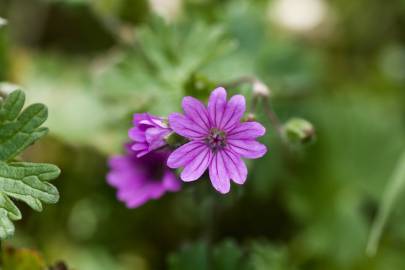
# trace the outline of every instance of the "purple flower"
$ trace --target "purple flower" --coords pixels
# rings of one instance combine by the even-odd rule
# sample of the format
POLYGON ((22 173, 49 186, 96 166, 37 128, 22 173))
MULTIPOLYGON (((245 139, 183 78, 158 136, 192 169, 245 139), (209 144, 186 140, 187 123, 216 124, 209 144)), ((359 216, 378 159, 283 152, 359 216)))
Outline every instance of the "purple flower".
POLYGON ((167 163, 169 167, 174 168, 184 167, 180 176, 183 181, 193 181, 199 179, 208 167, 211 182, 215 189, 222 193, 228 193, 230 189, 230 182, 231 178, 236 184, 243 184, 247 177, 247 168, 242 158, 252 159, 262 157, 267 151, 266 147, 255 140, 256 138, 265 135, 265 128, 260 124, 256 122, 247 122, 241 123, 240 121, 245 111, 245 98, 240 95, 235 95, 227 102, 226 98, 227 94, 225 89, 220 87, 214 90, 211 94, 207 108, 198 100, 192 97, 184 97, 182 104, 185 115, 177 113, 172 113, 169 117, 169 123, 174 132, 191 140, 174 151, 169 157, 167 163))
POLYGON ((137 157, 141 157, 152 151, 157 149, 165 145, 166 143, 164 139, 172 130, 164 123, 162 118, 148 114, 149 113, 143 113, 141 114, 135 114, 133 122, 135 126, 128 131, 129 138, 133 140, 132 150, 137 153, 137 157))
POLYGON ((169 156, 169 152, 158 151, 150 153, 144 157, 138 158, 135 153, 131 150, 129 145, 126 155, 115 156, 109 159, 109 166, 110 170, 107 176, 107 180, 109 184, 117 189, 117 198, 121 201, 125 203, 128 208, 135 208, 140 206, 152 199, 159 199, 165 192, 172 191, 179 191, 181 184, 174 172, 166 166, 167 157, 169 156))

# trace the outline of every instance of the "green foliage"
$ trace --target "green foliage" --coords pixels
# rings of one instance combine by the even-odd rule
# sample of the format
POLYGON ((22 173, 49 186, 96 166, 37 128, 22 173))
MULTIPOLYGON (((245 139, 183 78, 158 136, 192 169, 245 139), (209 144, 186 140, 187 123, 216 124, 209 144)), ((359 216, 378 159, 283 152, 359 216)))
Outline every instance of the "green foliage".
POLYGON ((288 251, 285 249, 273 246, 267 243, 255 243, 252 248, 251 265, 253 270, 265 270, 269 269, 276 270, 288 270, 297 269, 290 266, 291 263, 288 257, 288 251))
MULTIPOLYGON (((273 8, 278 1, 204 0, 161 1, 162 5, 148 5, 149 0, 39 0, 35 1, 0 1, 0 16, 8 17, 9 25, 0 29, 0 79, 27 86, 30 98, 46 103, 51 113, 47 123, 55 135, 23 154, 41 160, 52 160, 64 167, 63 202, 42 214, 26 216, 25 222, 20 222, 18 237, 13 238, 18 244, 40 246, 52 260, 63 258, 79 269, 91 270, 176 269, 226 269, 249 270, 261 269, 344 270, 380 270, 405 269, 405 213, 405 200, 398 190, 383 198, 383 192, 399 153, 404 148, 405 126, 404 57, 405 1, 358 0, 312 1, 309 9, 321 1, 328 11, 319 27, 304 33, 291 31, 279 23, 282 18, 296 18, 293 7, 279 14, 273 8), (105 183, 106 158, 120 150, 131 124, 132 113, 146 111, 162 115, 181 110, 180 102, 183 95, 192 95, 204 100, 213 87, 230 84, 245 76, 257 77, 271 88, 272 107, 283 123, 295 115, 310 120, 316 130, 318 140, 299 151, 292 151, 284 145, 258 105, 255 115, 266 126, 267 134, 259 139, 270 149, 263 158, 248 162, 249 174, 244 186, 233 185, 230 196, 214 194, 208 180, 186 184, 181 192, 167 195, 136 210, 129 210, 116 200, 115 191, 105 183), (383 201, 380 215, 389 217, 378 251, 370 258, 364 252, 379 203, 383 201), (154 18, 154 8, 182 2, 171 24, 154 18), (208 201, 205 189, 215 200, 208 201), (207 237, 207 241, 192 243, 207 237)), ((20 215, 9 196, 1 192, 0 201, 8 210, 0 209, 1 223, 9 223, 20 215)), ((229 88, 229 92, 246 95, 248 109, 252 107, 251 86, 229 88)), ((299 126, 292 125, 293 138, 306 137, 299 126)), ((319 12, 305 12, 307 19, 319 12)))
POLYGON ((185 247, 183 250, 176 254, 173 254, 169 259, 169 270, 186 270, 192 268, 196 270, 206 270, 210 269, 208 260, 209 253, 207 245, 201 242, 191 246, 185 247))
POLYGON ((42 211, 42 202, 47 203, 56 203, 59 198, 58 190, 52 185, 48 181, 52 180, 59 176, 60 172, 59 168, 54 165, 13 161, 21 152, 47 133, 49 129, 41 127, 47 116, 47 108, 42 104, 34 104, 29 106, 21 112, 25 101, 25 94, 18 90, 11 93, 0 105, 0 215, 0 238, 4 239, 14 234, 14 226, 11 220, 17 220, 21 219, 21 213, 14 203, 10 199, 10 197, 24 202, 37 211, 42 211))
POLYGON ((232 240, 227 240, 214 246, 201 242, 197 242, 184 248, 178 252, 170 256, 169 261, 169 270, 187 270, 191 269, 202 270, 283 270, 292 270, 297 269, 291 263, 288 257, 288 249, 277 247, 265 242, 255 242, 251 244, 246 252, 232 240))
POLYGON ((243 257, 240 249, 233 241, 229 240, 221 243, 213 248, 202 241, 185 247, 180 251, 174 254, 169 257, 169 270, 186 270, 190 269, 203 270, 245 270, 247 266, 246 262, 243 257))
POLYGON ((123 59, 102 74, 97 84, 102 91, 105 98, 119 102, 120 110, 124 107, 127 111, 138 110, 150 106, 150 111, 160 114, 165 114, 177 109, 182 97, 185 93, 184 88, 194 74, 212 61, 228 53, 234 49, 234 43, 227 38, 222 27, 210 26, 198 21, 190 25, 167 25, 162 19, 154 18, 150 24, 137 30, 136 35, 136 47, 125 53, 125 57, 119 57, 123 59))

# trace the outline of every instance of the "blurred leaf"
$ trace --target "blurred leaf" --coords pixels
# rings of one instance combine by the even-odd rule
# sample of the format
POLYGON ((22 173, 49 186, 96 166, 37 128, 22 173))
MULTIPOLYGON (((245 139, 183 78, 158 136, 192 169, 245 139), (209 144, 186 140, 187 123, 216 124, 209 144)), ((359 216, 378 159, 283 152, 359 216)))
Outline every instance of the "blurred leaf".
POLYGON ((199 243, 183 248, 180 252, 173 254, 169 258, 169 270, 186 270, 190 269, 199 270, 209 270, 208 253, 208 248, 206 244, 200 241, 199 243))
POLYGON ((36 252, 32 250, 26 249, 16 249, 9 247, 3 248, 2 257, 2 270, 43 270, 47 269, 44 259, 36 252))
POLYGON ((119 104, 115 107, 125 108, 130 111, 148 108, 152 112, 158 114, 165 114, 177 110, 184 92, 185 85, 193 75, 213 60, 230 52, 234 47, 234 43, 226 37, 224 29, 219 26, 209 26, 201 22, 195 22, 183 25, 167 25, 161 18, 154 18, 150 24, 137 30, 136 37, 137 46, 123 55, 119 55, 118 62, 102 73, 96 85, 101 89, 104 97, 119 104))
POLYGON ((203 242, 198 242, 192 245, 184 247, 183 249, 169 257, 169 270, 186 270, 190 269, 203 270, 241 270, 247 268, 246 260, 243 260, 242 253, 239 247, 231 240, 227 240, 213 247, 203 242))
POLYGON ((232 241, 228 240, 220 244, 214 249, 213 260, 214 268, 212 269, 219 270, 232 270, 245 269, 244 260, 242 260, 242 253, 239 247, 232 241))
POLYGON ((47 117, 47 108, 41 104, 34 104, 29 106, 20 114, 25 101, 25 96, 22 91, 18 90, 8 95, 6 99, 0 105, 0 214, 0 238, 4 239, 14 234, 14 227, 11 221, 21 219, 21 213, 9 197, 23 201, 36 211, 42 211, 42 205, 41 201, 47 203, 56 203, 59 198, 59 194, 56 188, 47 182, 59 176, 60 172, 59 168, 54 165, 48 164, 39 164, 20 162, 9 162, 30 145, 47 133, 47 128, 39 128, 47 117))
POLYGON ((367 247, 367 251, 368 255, 372 256, 377 252, 379 241, 385 225, 391 212, 395 202, 403 190, 405 183, 405 151, 400 158, 394 171, 392 176, 387 185, 378 213, 374 222, 372 226, 367 247))
POLYGON ((287 250, 282 248, 276 247, 269 244, 265 244, 255 243, 253 246, 251 255, 250 260, 252 265, 252 269, 257 270, 290 270, 296 268, 291 267, 288 256, 287 250))

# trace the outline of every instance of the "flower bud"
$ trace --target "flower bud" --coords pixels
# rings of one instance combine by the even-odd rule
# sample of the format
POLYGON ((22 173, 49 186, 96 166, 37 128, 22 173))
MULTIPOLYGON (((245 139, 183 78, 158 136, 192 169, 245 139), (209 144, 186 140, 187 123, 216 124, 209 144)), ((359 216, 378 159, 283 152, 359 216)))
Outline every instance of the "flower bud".
POLYGON ((256 121, 256 115, 253 113, 248 113, 243 120, 245 121, 243 122, 249 122, 256 121))
POLYGON ((131 149, 136 152, 138 158, 143 156, 154 150, 158 149, 166 145, 165 137, 173 131, 165 123, 163 118, 146 113, 140 113, 134 114, 134 118, 133 122, 134 126, 129 130, 128 134, 130 138, 133 142, 131 149))
POLYGON ((296 143, 305 144, 311 142, 315 137, 315 130, 312 124, 308 121, 304 119, 298 118, 293 118, 289 120, 284 124, 283 129, 284 136, 286 140, 292 143, 296 143))
POLYGON ((7 20, 1 17, 0 18, 0 28, 6 25, 7 25, 8 21, 7 23, 7 20))
POLYGON ((253 95, 256 96, 269 97, 271 93, 271 92, 267 85, 266 85, 262 82, 258 80, 255 80, 253 83, 253 95))

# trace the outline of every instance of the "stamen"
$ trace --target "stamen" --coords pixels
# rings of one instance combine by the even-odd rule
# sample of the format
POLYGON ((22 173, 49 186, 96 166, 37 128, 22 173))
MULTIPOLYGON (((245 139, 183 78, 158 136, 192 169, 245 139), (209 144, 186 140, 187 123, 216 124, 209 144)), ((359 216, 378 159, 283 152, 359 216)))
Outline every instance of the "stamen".
POLYGON ((226 145, 226 133, 216 128, 212 128, 206 139, 206 142, 210 149, 215 152, 219 150, 224 148, 226 145))

